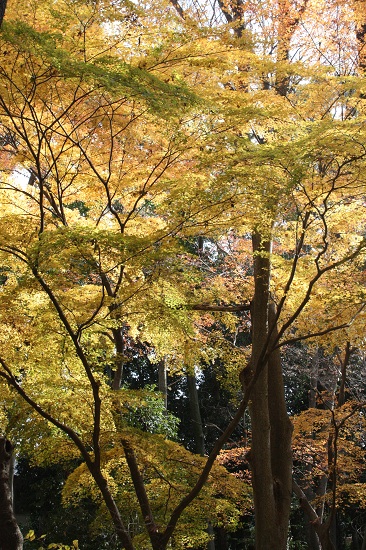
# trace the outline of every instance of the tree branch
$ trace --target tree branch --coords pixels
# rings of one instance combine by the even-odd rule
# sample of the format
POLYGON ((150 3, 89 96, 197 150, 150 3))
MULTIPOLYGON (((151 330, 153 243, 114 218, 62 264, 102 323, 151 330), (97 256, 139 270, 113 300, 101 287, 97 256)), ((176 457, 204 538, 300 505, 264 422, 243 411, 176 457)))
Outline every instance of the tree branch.
POLYGON ((185 15, 183 10, 181 6, 177 0, 170 0, 170 2, 175 9, 179 16, 184 20, 185 20, 185 15))

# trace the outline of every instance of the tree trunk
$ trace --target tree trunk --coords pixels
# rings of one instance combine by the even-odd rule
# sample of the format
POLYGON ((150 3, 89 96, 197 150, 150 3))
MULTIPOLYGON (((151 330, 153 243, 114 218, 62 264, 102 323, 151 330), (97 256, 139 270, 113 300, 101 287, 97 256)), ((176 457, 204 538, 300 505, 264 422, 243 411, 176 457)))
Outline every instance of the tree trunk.
POLYGON ((345 352, 343 360, 341 360, 341 379, 338 397, 337 407, 342 407, 345 403, 345 393, 347 374, 347 367, 348 367, 352 351, 351 345, 349 341, 346 344, 345 352))
MULTIPOLYGON (((194 374, 187 374, 187 378, 190 412, 194 438, 194 452, 204 457, 205 451, 205 446, 203 428, 202 419, 200 410, 198 393, 196 383, 196 378, 194 374)), ((206 550, 215 550, 214 529, 209 521, 207 531, 211 538, 207 545, 206 550)))
POLYGON ((167 372, 166 359, 165 357, 159 362, 158 367, 158 388, 161 393, 162 393, 164 401, 165 410, 167 410, 167 395, 168 391, 167 386, 167 372))
POLYGON ((192 430, 194 437, 194 443, 195 445, 194 452, 203 456, 205 452, 204 439, 202 420, 200 411, 198 394, 196 384, 196 377, 192 374, 188 374, 187 378, 189 397, 190 412, 191 414, 192 430))
POLYGON ((265 358, 267 348, 277 335, 274 325, 274 306, 270 305, 269 285, 270 281, 270 258, 271 244, 269 239, 265 239, 258 233, 253 234, 254 268, 254 282, 255 286, 252 310, 252 355, 248 375, 258 377, 252 390, 250 411, 252 430, 252 441, 251 450, 248 456, 252 471, 255 517, 256 550, 285 550, 287 545, 287 537, 291 497, 291 475, 292 471, 291 440, 292 427, 286 411, 281 364, 278 350, 272 352, 267 362, 265 358), (269 320, 272 324, 272 333, 269 339, 269 320))
POLYGON ((123 372, 124 361, 123 356, 124 351, 123 330, 122 328, 116 328, 112 330, 115 345, 116 355, 116 359, 115 372, 112 383, 112 390, 119 390, 122 384, 123 372))
MULTIPOLYGON (((279 533, 279 544, 278 548, 286 548, 287 542, 292 492, 292 435, 293 427, 288 415, 285 401, 284 384, 280 353, 279 348, 270 353, 268 364, 268 397, 271 432, 270 433, 272 474, 273 478, 277 528, 279 533)), ((277 329, 275 321, 275 316, 276 312, 274 303, 270 301, 269 308, 269 327, 272 332, 270 340, 270 347, 277 336, 277 329)))
POLYGON ((252 439, 251 450, 248 456, 252 472, 253 491, 255 515, 255 530, 256 550, 270 550, 274 548, 282 549, 277 544, 277 535, 274 491, 271 462, 270 431, 270 421, 268 403, 268 364, 263 364, 263 355, 268 335, 268 313, 270 269, 270 243, 262 240, 260 234, 256 233, 253 236, 254 268, 254 282, 255 286, 252 310, 252 355, 251 360, 252 376, 257 374, 258 378, 251 394, 251 403, 250 410, 252 430, 252 439))
POLYGON ((306 524, 306 541, 308 546, 308 550, 321 550, 320 543, 318 536, 312 524, 308 522, 306 524))
MULTIPOLYGON (((208 524, 207 531, 210 536, 211 536, 211 540, 209 541, 207 545, 206 550, 215 550, 215 543, 214 530, 212 524, 209 522, 208 524)), ((221 546, 220 549, 220 550, 224 550, 221 546)))
POLYGON ((12 493, 12 455, 13 448, 11 443, 6 438, 2 437, 0 439, 0 550, 22 550, 23 546, 23 538, 20 530, 17 524, 13 510, 12 493))

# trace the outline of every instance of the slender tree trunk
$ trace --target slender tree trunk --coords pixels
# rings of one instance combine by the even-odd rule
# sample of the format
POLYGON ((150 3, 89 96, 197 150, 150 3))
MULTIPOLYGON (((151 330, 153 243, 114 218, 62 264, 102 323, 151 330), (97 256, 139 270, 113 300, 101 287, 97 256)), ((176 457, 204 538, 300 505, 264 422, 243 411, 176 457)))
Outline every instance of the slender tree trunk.
POLYGON ((311 504, 304 492, 294 479, 293 481, 293 490, 294 494, 298 497, 300 504, 304 512, 307 517, 309 522, 313 525, 320 542, 320 546, 322 550, 335 550, 334 546, 331 540, 329 533, 329 524, 327 523, 322 524, 319 518, 317 513, 311 504))
MULTIPOLYGON (((187 379, 189 398, 190 411, 194 437, 194 452, 203 456, 205 453, 205 446, 202 420, 199 403, 199 398, 196 383, 196 378, 194 374, 188 374, 187 379)), ((209 521, 208 524, 207 531, 211 538, 207 545, 207 550, 215 550, 214 530, 212 525, 209 521)))
POLYGON ((349 341, 346 344, 346 346, 343 360, 341 360, 341 379, 338 397, 337 407, 342 407, 345 403, 345 391, 347 375, 347 367, 348 367, 352 351, 351 345, 349 341))
MULTIPOLYGON (((271 430, 270 435, 272 472, 274 488, 274 493, 276 512, 276 521, 278 533, 278 548, 286 548, 287 542, 292 492, 292 435, 293 427, 288 415, 285 401, 284 384, 280 353, 279 348, 270 353, 268 364, 268 397, 270 422, 271 430)), ((272 335, 270 341, 270 347, 277 336, 277 328, 275 322, 275 316, 276 312, 274 303, 270 301, 269 308, 269 327, 272 331, 272 335)))
POLYGON ((354 2, 355 18, 357 22, 356 27, 356 34, 358 54, 358 66, 360 74, 364 75, 366 71, 366 47, 365 43, 366 31, 366 4, 365 0, 359 0, 356 2, 354 2))
POLYGON ((159 362, 158 367, 158 388, 161 393, 162 393, 164 401, 164 406, 166 411, 167 409, 167 374, 166 357, 159 362))
POLYGON ((196 384, 196 378, 194 374, 188 374, 187 379, 189 396, 190 414, 191 412, 192 431, 194 436, 194 440, 195 446, 194 452, 203 456, 205 452, 204 439, 202 420, 200 411, 198 394, 196 384))
POLYGON ((116 328, 112 330, 116 352, 116 359, 115 372, 112 383, 112 390, 118 390, 121 388, 123 375, 123 368, 124 364, 123 355, 124 351, 123 330, 122 328, 116 328))
POLYGON ((20 530, 17 524, 13 510, 12 493, 12 456, 13 448, 11 443, 6 438, 2 437, 0 439, 0 550, 22 550, 23 546, 23 538, 20 530))
MULTIPOLYGON (((207 531, 210 536, 211 536, 211 540, 208 543, 206 549, 209 550, 215 550, 216 546, 215 547, 214 529, 211 523, 209 522, 208 524, 207 531)), ((220 550, 224 550, 221 546, 220 549, 220 550)))
MULTIPOLYGON (((309 408, 317 408, 317 388, 319 377, 319 356, 318 349, 316 349, 313 355, 311 366, 310 375, 309 405, 309 408)), ((320 542, 316 531, 312 522, 306 521, 305 525, 307 542, 309 550, 320 550, 320 542)), ((316 496, 311 486, 304 488, 304 492, 309 502, 312 502, 316 496)), ((308 472, 311 468, 311 466, 304 466, 308 472)))

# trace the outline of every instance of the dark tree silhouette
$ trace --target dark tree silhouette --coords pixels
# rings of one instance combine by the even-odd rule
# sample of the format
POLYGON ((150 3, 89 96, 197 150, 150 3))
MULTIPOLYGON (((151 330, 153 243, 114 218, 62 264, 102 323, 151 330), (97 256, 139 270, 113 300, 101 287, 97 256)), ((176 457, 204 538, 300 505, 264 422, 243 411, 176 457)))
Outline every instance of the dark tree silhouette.
POLYGON ((9 440, 2 436, 0 439, 0 550, 21 550, 23 547, 23 538, 15 518, 13 510, 13 503, 11 486, 12 486, 13 465, 12 461, 13 447, 9 440))

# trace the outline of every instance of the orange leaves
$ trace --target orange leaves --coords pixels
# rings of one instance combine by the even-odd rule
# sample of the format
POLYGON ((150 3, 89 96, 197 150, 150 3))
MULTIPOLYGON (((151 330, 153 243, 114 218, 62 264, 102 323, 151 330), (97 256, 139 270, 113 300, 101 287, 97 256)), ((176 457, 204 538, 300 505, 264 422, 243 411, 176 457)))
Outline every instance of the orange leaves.
MULTIPOLYGON (((340 495, 350 490, 350 494, 357 492, 358 482, 363 471, 364 452, 362 448, 362 436, 365 425, 364 414, 358 404, 350 402, 334 411, 318 409, 309 409, 294 417, 293 421, 294 425, 293 441, 295 466, 297 470, 301 471, 306 483, 312 483, 316 478, 320 479, 324 476, 331 476, 333 467, 336 467, 340 495), (337 462, 333 462, 335 449, 337 453, 337 462)), ((362 487, 363 495, 366 490, 362 487)), ((324 394, 324 400, 328 399, 324 394)))

